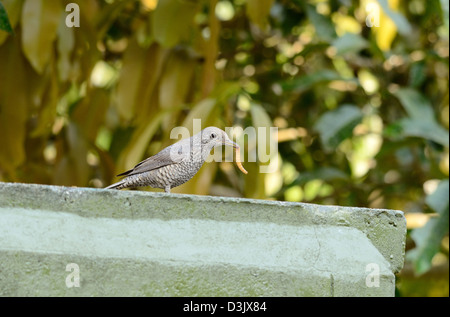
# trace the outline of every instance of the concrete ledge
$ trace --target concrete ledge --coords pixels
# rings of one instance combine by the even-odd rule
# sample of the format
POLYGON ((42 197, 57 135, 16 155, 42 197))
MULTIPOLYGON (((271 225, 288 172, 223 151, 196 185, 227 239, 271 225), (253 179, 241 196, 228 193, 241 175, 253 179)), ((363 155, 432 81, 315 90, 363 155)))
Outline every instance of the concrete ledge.
POLYGON ((0 183, 0 296, 394 296, 395 275, 403 266, 406 222, 402 212, 394 211, 232 198, 126 191, 19 184, 0 183), (68 288, 66 282, 72 272, 65 269, 68 263, 75 263, 79 268, 80 286, 68 288))

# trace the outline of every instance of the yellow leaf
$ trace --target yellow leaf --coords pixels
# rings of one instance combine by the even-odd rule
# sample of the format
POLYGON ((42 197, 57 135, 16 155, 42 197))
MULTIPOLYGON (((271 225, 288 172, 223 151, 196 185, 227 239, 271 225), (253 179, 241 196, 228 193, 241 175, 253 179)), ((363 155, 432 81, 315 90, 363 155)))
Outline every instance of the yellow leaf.
POLYGON ((119 157, 117 165, 117 170, 122 172, 131 168, 141 161, 144 157, 145 152, 148 146, 150 141, 157 130, 159 126, 164 113, 160 113, 151 120, 145 124, 139 126, 133 134, 129 142, 126 147, 122 152, 119 157))
MULTIPOLYGON (((386 51, 390 50, 391 45, 397 34, 397 27, 393 20, 385 13, 379 3, 375 0, 366 0, 361 3, 366 8, 371 7, 377 9, 372 13, 379 15, 378 25, 374 25, 371 29, 375 36, 376 41, 377 45, 381 50, 386 51)), ((396 12, 399 5, 399 0, 388 0, 389 8, 396 12)))
POLYGON ((56 37, 58 25, 61 20, 62 9, 60 1, 36 0, 26 0, 23 6, 21 22, 22 26, 22 45, 23 51, 26 57, 30 62, 34 69, 41 75, 50 60, 53 53, 53 43, 56 37))
POLYGON ((192 109, 187 116, 183 122, 182 126, 187 128, 190 132, 192 137, 192 133, 199 132, 194 130, 194 119, 201 119, 201 129, 203 129, 210 125, 214 125, 216 121, 217 117, 214 116, 214 111, 216 104, 216 100, 212 98, 208 98, 201 101, 196 105, 192 109))
MULTIPOLYGON (((257 129, 258 138, 257 142, 258 154, 261 146, 267 153, 267 150, 271 148, 271 138, 270 127, 272 127, 272 121, 264 108, 260 105, 253 103, 252 102, 250 110, 252 117, 253 126, 257 129), (265 134, 265 143, 260 138, 260 128, 265 134)), ((260 162, 261 158, 257 161, 259 162, 246 164, 246 168, 252 180, 247 180, 245 186, 244 193, 245 191, 245 197, 258 198, 265 198, 265 178, 266 174, 263 172, 262 166, 267 164, 269 162, 260 162)), ((256 142, 256 140, 249 140, 249 142, 256 142)))
POLYGON ((67 27, 65 24, 65 18, 62 14, 62 20, 58 28, 58 38, 57 42, 58 56, 57 64, 59 77, 63 83, 70 78, 71 70, 71 64, 70 57, 73 51, 75 44, 75 37, 73 28, 67 27))
POLYGON ((265 175, 267 174, 260 173, 259 163, 255 162, 247 162, 245 164, 247 171, 248 169, 248 174, 244 176, 245 178, 244 193, 244 197, 250 198, 261 199, 265 199, 265 175))
POLYGON ((36 89, 35 98, 39 100, 39 113, 37 123, 33 130, 31 131, 30 136, 33 138, 45 135, 49 135, 55 120, 57 113, 56 109, 58 101, 59 88, 60 88, 57 77, 56 71, 53 67, 50 72, 44 76, 39 76, 36 81, 30 81, 32 88, 35 84, 36 89))
POLYGON ((128 121, 134 118, 138 112, 140 119, 147 119, 148 108, 152 106, 150 102, 153 93, 161 73, 162 66, 167 55, 167 51, 156 44, 151 45, 148 49, 144 49, 139 46, 134 38, 129 44, 123 59, 123 66, 120 75, 116 93, 117 101, 116 106, 121 118, 128 121))
MULTIPOLYGON (((161 108, 166 110, 179 108, 185 101, 187 95, 192 85, 192 77, 194 73, 195 65, 195 61, 191 59, 183 53, 173 53, 168 59, 166 66, 160 80, 159 93, 159 104, 161 108)), ((173 127, 177 117, 173 110, 163 121, 163 128, 166 130, 173 127)))
POLYGON ((397 28, 394 22, 387 16, 385 14, 381 14, 380 17, 380 27, 377 29, 376 34, 376 42, 378 46, 381 50, 386 51, 390 50, 391 46, 392 43, 396 36, 397 32, 397 28))
POLYGON ((157 7, 152 13, 152 28, 155 40, 163 46, 166 47, 172 47, 188 37, 190 33, 190 30, 193 26, 193 21, 195 13, 197 12, 199 1, 163 0, 165 1, 158 1, 157 7))
POLYGON ((27 96, 24 92, 27 88, 25 65, 26 61, 22 57, 20 50, 20 45, 17 40, 17 37, 9 37, 7 41, 0 47, 0 123, 0 169, 11 172, 25 161, 25 141, 27 113, 27 107, 29 103, 27 96))
POLYGON ((105 89, 97 88, 89 89, 89 91, 85 98, 77 105, 71 116, 73 119, 79 126, 82 131, 85 138, 91 142, 95 142, 98 132, 105 120, 105 114, 108 108, 110 95, 108 93, 105 89))
POLYGON ((250 110, 251 112, 253 125, 256 127, 265 127, 269 128, 272 126, 272 122, 269 116, 264 108, 258 104, 252 103, 251 106, 250 110))
POLYGON ((158 3, 158 0, 141 0, 141 2, 146 9, 150 11, 155 9, 158 3))
POLYGON ((75 186, 77 179, 76 173, 78 172, 73 167, 74 163, 72 158, 68 154, 56 163, 55 169, 53 175, 53 184, 57 185, 66 186, 75 186))
POLYGON ((274 1, 272 0, 247 0, 247 8, 246 12, 251 22, 257 25, 264 30, 267 25, 267 18, 270 12, 270 10, 274 1))

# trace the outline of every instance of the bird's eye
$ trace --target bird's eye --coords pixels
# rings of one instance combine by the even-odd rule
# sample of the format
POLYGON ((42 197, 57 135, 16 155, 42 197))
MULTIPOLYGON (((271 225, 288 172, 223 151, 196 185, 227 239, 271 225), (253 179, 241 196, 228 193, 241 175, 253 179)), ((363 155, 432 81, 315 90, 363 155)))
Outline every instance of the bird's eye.
POLYGON ((212 139, 216 138, 217 135, 214 133, 212 133, 211 136, 212 139))

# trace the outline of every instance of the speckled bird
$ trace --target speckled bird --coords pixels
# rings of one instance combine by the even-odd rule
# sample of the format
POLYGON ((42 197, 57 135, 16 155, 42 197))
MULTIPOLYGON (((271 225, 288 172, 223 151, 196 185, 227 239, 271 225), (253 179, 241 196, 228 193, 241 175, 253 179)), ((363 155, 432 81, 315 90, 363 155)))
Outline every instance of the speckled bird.
POLYGON ((166 193, 170 193, 170 189, 183 184, 192 178, 199 170, 210 154, 211 150, 215 147, 225 145, 231 146, 236 149, 240 149, 238 145, 229 139, 228 135, 221 129, 214 127, 208 127, 193 136, 182 140, 165 148, 155 155, 148 158, 138 164, 132 169, 116 176, 125 176, 122 180, 107 187, 107 189, 116 189, 133 188, 147 186, 164 189, 166 193))

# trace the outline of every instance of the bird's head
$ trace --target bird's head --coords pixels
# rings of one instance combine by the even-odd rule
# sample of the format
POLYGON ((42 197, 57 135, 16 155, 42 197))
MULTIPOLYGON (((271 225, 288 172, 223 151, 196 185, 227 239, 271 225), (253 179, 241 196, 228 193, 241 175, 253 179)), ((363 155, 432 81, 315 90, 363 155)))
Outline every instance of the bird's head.
POLYGON ((231 146, 234 148, 239 148, 238 144, 230 140, 227 134, 222 130, 218 128, 214 127, 207 127, 201 131, 201 141, 202 145, 209 153, 214 147, 219 146, 226 145, 231 146))

